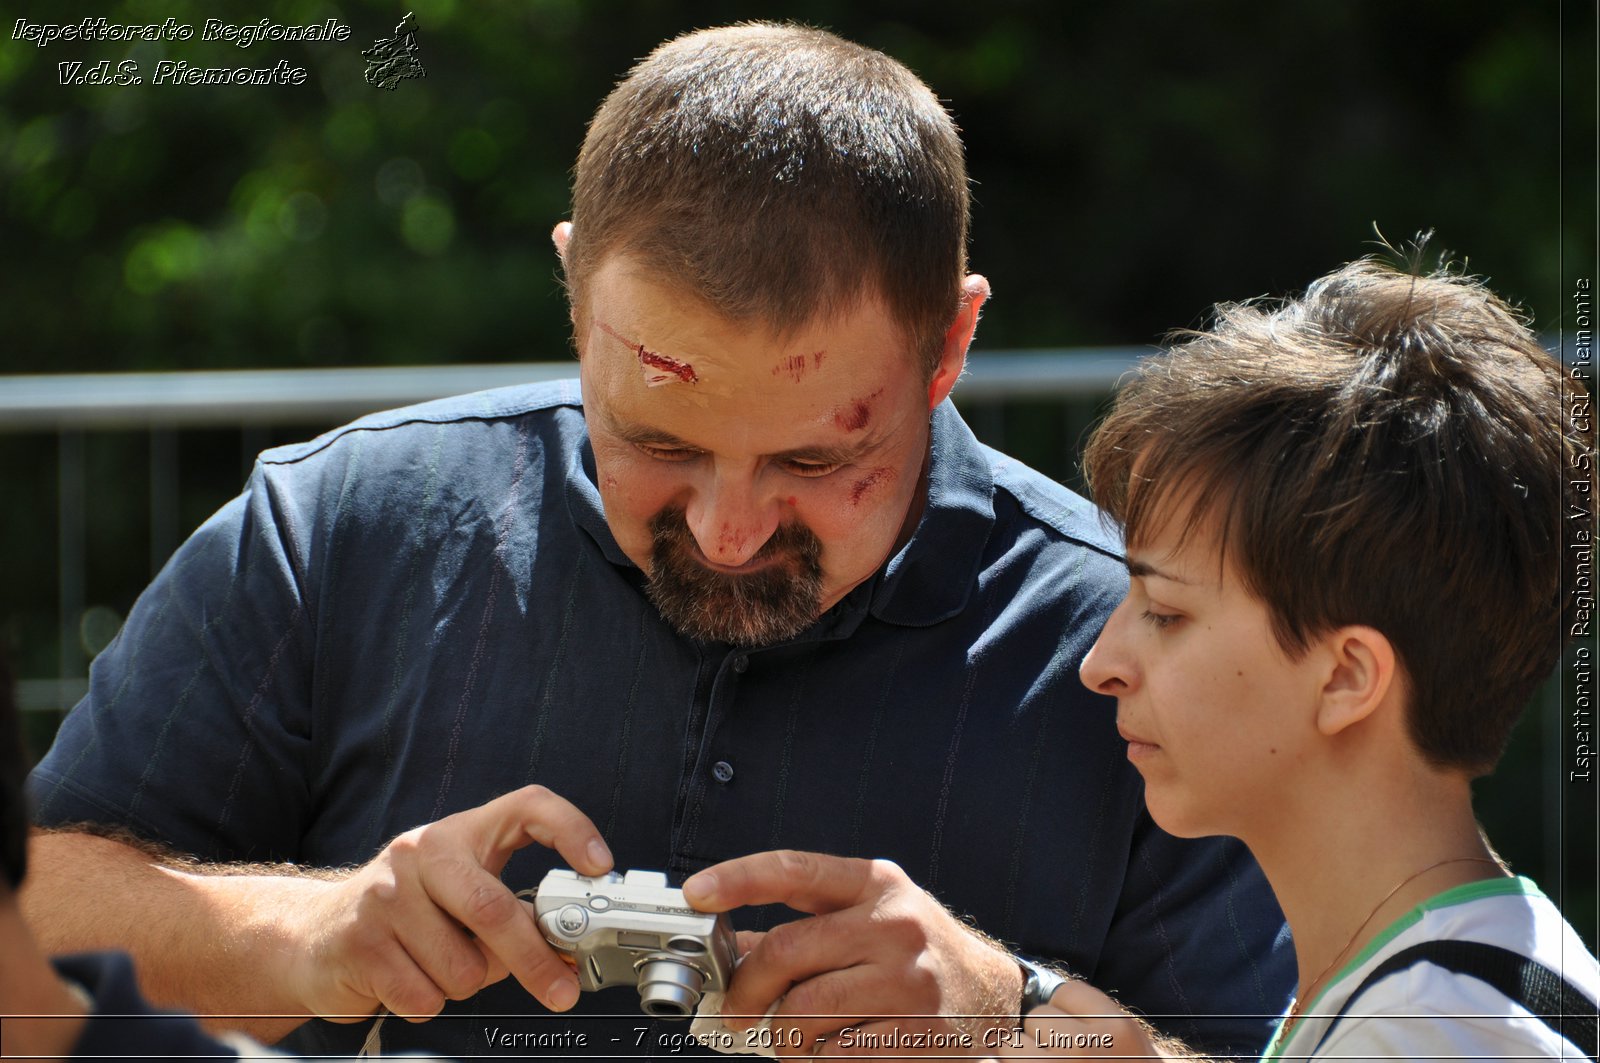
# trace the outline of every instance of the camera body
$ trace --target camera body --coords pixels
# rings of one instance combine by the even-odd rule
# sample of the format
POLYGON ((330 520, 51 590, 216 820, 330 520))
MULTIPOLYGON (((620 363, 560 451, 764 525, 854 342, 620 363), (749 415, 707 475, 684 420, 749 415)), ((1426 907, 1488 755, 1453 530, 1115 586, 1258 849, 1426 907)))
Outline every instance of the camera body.
POLYGON ((658 1018, 687 1018, 693 1014, 704 992, 725 991, 736 960, 733 929, 726 916, 699 912, 688 906, 681 890, 669 887, 664 873, 635 870, 590 878, 567 869, 552 869, 541 882, 534 900, 538 924, 549 943, 576 968, 581 990, 592 991, 618 985, 637 985, 643 1012, 658 1018))

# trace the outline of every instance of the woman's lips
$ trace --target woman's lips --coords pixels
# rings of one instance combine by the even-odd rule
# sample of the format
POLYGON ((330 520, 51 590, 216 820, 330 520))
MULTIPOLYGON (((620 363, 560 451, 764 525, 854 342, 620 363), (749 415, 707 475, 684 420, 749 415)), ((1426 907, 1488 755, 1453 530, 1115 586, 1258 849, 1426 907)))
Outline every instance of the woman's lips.
POLYGON ((1130 761, 1137 760, 1159 751, 1160 747, 1130 732, 1120 724, 1117 728, 1119 736, 1128 742, 1127 756, 1130 761))

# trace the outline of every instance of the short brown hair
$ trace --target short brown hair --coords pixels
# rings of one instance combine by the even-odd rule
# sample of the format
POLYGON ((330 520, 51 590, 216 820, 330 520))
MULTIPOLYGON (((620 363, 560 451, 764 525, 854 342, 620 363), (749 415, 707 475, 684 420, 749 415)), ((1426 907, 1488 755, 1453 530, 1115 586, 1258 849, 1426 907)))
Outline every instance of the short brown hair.
POLYGON ((1165 501, 1189 502, 1185 535, 1210 515, 1220 520, 1222 547, 1251 592, 1267 604, 1280 645, 1297 657, 1313 636, 1350 623, 1373 626, 1394 644, 1410 684, 1409 731, 1418 749, 1434 765, 1485 774, 1496 762, 1522 709, 1556 662, 1576 615, 1579 557, 1564 546, 1579 527, 1586 542, 1595 525, 1591 418, 1566 416, 1588 392, 1539 344, 1518 315, 1478 281, 1444 271, 1423 278, 1366 259, 1313 282, 1303 297, 1277 305, 1220 305, 1209 330, 1179 334, 1177 345, 1140 367, 1088 444, 1084 470, 1096 502, 1123 524, 1130 545, 1155 532, 1165 501))
POLYGON ((881 297, 931 374, 943 334, 958 310, 968 224, 968 190, 963 154, 954 121, 928 88, 905 67, 883 54, 814 28, 748 22, 689 34, 659 46, 612 91, 591 122, 575 171, 571 236, 565 259, 566 284, 575 306, 581 309, 584 284, 606 255, 627 252, 732 320, 760 320, 782 333, 806 324, 822 314, 850 311, 868 294, 881 297))

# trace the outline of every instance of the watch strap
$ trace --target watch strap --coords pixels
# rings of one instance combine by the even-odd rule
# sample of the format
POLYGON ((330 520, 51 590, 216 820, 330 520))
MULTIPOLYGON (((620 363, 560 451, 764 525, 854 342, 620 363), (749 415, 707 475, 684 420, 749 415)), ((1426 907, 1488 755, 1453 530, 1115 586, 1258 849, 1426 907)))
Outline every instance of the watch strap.
POLYGON ((1022 971, 1024 981, 1018 1014, 1019 1024, 1022 1017, 1033 1009, 1049 1002, 1057 988, 1069 979, 1065 976, 1040 964, 1020 956, 1014 956, 1022 971))

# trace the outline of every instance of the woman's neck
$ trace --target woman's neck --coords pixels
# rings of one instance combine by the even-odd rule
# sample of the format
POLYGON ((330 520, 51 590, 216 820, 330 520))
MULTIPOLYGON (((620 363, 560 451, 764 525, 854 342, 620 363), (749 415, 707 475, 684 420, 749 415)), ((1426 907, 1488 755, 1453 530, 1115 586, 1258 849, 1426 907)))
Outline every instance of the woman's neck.
POLYGON ((1409 792, 1403 806, 1352 792, 1345 803, 1323 802, 1320 822, 1307 822, 1303 815, 1293 829, 1246 840, 1270 882, 1293 933, 1299 973, 1298 1007, 1305 1009, 1345 965, 1400 916, 1438 893, 1462 884, 1506 875, 1473 818, 1469 792, 1463 779, 1460 787, 1436 787, 1425 793, 1409 792))

